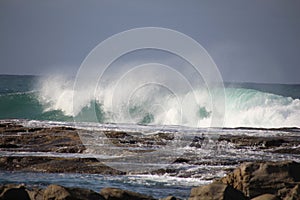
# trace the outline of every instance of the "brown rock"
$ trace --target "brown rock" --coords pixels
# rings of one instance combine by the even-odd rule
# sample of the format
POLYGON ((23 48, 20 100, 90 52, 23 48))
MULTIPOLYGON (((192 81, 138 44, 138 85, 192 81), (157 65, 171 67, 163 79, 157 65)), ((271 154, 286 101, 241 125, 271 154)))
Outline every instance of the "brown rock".
POLYGON ((290 191, 284 199, 285 200, 299 200, 300 198, 300 184, 297 185, 291 190, 290 191))
POLYGON ((258 196, 250 200, 280 200, 278 197, 272 194, 264 194, 259 196, 258 196))
POLYGON ((95 158, 64 158, 35 156, 19 157, 13 156, 11 157, 4 157, 0 158, 0 170, 7 170, 12 171, 16 170, 31 171, 39 172, 62 173, 84 173, 105 174, 114 174, 112 175, 120 174, 118 175, 126 173, 109 167, 101 163, 95 158))
POLYGON ((279 192, 281 190, 287 190, 293 188, 300 179, 300 163, 289 161, 282 161, 284 162, 279 162, 249 163, 245 163, 233 171, 232 173, 221 179, 221 182, 228 184, 241 191, 246 195, 251 198, 267 193, 277 195, 282 198, 284 194, 279 192))
POLYGON ((213 183, 211 184, 194 188, 192 188, 189 200, 247 200, 247 199, 242 192, 239 191, 228 185, 220 183, 213 183))
POLYGON ((290 147, 288 148, 298 145, 300 141, 300 138, 297 136, 281 136, 275 137, 255 136, 248 136, 242 135, 244 136, 236 135, 221 135, 218 140, 221 141, 226 141, 235 144, 236 147, 240 148, 244 147, 255 146, 262 149, 272 149, 276 147, 285 147, 283 148, 290 147))
POLYGON ((88 189, 80 188, 68 188, 67 190, 70 192, 71 196, 75 198, 75 199, 82 200, 86 199, 87 200, 104 200, 104 197, 100 195, 100 194, 88 189))
POLYGON ((0 134, 6 137, 0 137, 0 149, 7 151, 25 151, 36 152, 34 151, 43 152, 50 152, 73 153, 82 153, 85 149, 78 135, 78 130, 74 128, 68 127, 57 127, 47 128, 43 127, 37 128, 23 127, 23 126, 11 123, 12 124, 3 124, 0 127, 0 134))
POLYGON ((284 147, 282 148, 273 150, 272 152, 274 153, 278 153, 291 154, 300 154, 300 147, 292 147, 294 148, 288 147, 284 147))
POLYGON ((46 200, 104 200, 104 198, 99 194, 91 190, 79 188, 67 188, 57 185, 49 185, 45 190, 43 195, 43 199, 46 200))
POLYGON ((37 188, 33 188, 29 190, 28 189, 26 190, 31 200, 44 200, 43 197, 44 189, 37 188))
POLYGON ((150 196, 147 196, 142 194, 116 188, 103 188, 100 192, 101 195, 107 200, 154 200, 154 198, 150 196))
POLYGON ((43 195, 43 199, 46 200, 64 200, 68 198, 70 198, 71 195, 64 187, 56 185, 49 185, 45 190, 43 195))

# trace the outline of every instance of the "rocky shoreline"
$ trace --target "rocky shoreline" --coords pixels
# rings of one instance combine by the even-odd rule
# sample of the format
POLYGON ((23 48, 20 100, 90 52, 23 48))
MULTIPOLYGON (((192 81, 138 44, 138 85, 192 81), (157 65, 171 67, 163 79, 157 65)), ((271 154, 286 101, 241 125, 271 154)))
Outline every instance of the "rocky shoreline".
MULTIPOLYGON (((278 162, 244 163, 226 176, 208 185, 201 186, 192 188, 190 195, 189 200, 207 200, 211 199, 216 200, 300 200, 300 164, 292 161, 285 161, 283 162, 278 162)), ((91 190, 80 188, 70 188, 57 185, 50 185, 45 188, 27 187, 24 185, 18 185, 8 184, 0 186, 0 199, 3 200, 15 199, 34 200, 67 200, 71 199, 76 200, 153 200, 156 198, 142 194, 116 188, 104 188, 98 193, 91 190)), ((166 200, 175 200, 179 198, 173 196, 169 196, 163 199, 166 200)))
POLYGON ((220 179, 215 181, 209 185, 193 188, 190 196, 190 200, 203 199, 231 199, 236 200, 240 199, 263 200, 296 200, 300 199, 300 163, 289 161, 284 161, 282 162, 251 162, 242 164, 232 172, 220 179))
MULTIPOLYGON (((85 157, 86 148, 82 143, 78 134, 80 130, 70 127, 25 127, 19 124, 11 122, 2 122, 0 125, 0 149, 1 153, 0 162, 0 170, 17 171, 42 172, 59 173, 84 173, 105 174, 120 175, 126 173, 101 164, 95 157, 85 157), (25 156, 18 156, 17 152, 27 152, 32 154, 25 156), (67 157, 71 154, 82 155, 81 157, 67 157), (52 154, 43 155, 43 152, 52 154)), ((279 136, 275 137, 257 136, 241 136, 226 134, 219 137, 216 143, 224 146, 233 145, 235 149, 240 150, 247 148, 255 148, 254 151, 261 150, 270 153, 284 153, 285 155, 294 154, 300 154, 300 137, 296 136, 279 136)), ((144 138, 137 136, 133 136, 123 132, 118 132, 106 131, 105 134, 109 140, 119 147, 134 147, 143 145, 154 146, 164 145, 164 141, 172 140, 172 136, 161 133, 144 138)), ((188 156, 184 155, 174 160, 174 163, 184 163, 196 165, 215 165, 219 164, 226 165, 233 165, 237 166, 243 162, 252 161, 247 159, 239 160, 220 160, 212 162, 205 160, 199 160, 197 156, 190 155, 188 156)), ((200 149, 203 141, 201 137, 195 137, 189 146, 200 149)), ((165 173, 163 169, 152 172, 155 173, 165 173)), ((166 170, 175 172, 174 169, 165 169, 166 170)))
MULTIPOLYGON (((79 130, 72 127, 28 127, 12 122, 0 122, 0 171, 14 171, 60 173, 77 173, 123 175, 127 173, 104 165, 95 158, 85 156, 86 150, 78 135, 79 130), (26 156, 19 156, 18 152, 31 154, 26 156), (74 157, 66 156, 71 154, 77 155, 74 157), (43 155, 44 151, 48 155, 43 155)), ((189 155, 184 155, 174 161, 174 164, 208 165, 221 165, 236 166, 226 169, 227 174, 224 178, 213 179, 211 184, 192 188, 189 199, 194 200, 210 199, 239 200, 245 199, 262 200, 271 200, 275 199, 290 200, 300 199, 300 164, 292 161, 282 161, 272 162, 259 160, 253 161, 245 159, 239 160, 217 160, 213 161, 199 160, 197 156, 189 155)), ((0 199, 29 199, 33 200, 46 199, 135 199, 154 199, 153 197, 117 188, 104 188, 98 193, 94 191, 81 188, 73 188, 56 185, 50 185, 45 188, 36 188, 30 186, 5 184, 0 187, 0 199)), ((280 153, 284 156, 300 154, 300 136, 290 135, 271 137, 257 135, 253 136, 224 134, 220 136, 216 142, 221 145, 232 145, 237 151, 242 151, 246 148, 250 148, 254 151, 263 151, 274 155, 280 153)), ((163 146, 167 140, 172 140, 172 136, 161 133, 143 138, 122 132, 107 131, 103 133, 116 145, 120 147, 133 147, 141 145, 152 145, 163 146)), ((153 174, 162 174, 167 173, 179 177, 192 177, 197 178, 197 172, 191 174, 185 170, 170 168, 165 168, 150 172, 153 174)), ((203 138, 195 137, 189 146, 201 149, 203 138)), ((178 199, 175 197, 166 197, 166 199, 178 199)))

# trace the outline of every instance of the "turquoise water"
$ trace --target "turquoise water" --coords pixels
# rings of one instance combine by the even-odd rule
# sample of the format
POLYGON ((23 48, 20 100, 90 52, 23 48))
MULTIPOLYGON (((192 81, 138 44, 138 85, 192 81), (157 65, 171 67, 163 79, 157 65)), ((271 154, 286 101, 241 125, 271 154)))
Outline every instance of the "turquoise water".
MULTIPOLYGON (((196 96, 200 99, 198 104, 193 107, 189 106, 189 94, 182 94, 181 98, 185 100, 179 109, 177 103, 169 96, 161 94, 159 90, 154 94, 143 93, 143 97, 131 102, 127 105, 118 104, 113 107, 109 106, 105 98, 111 95, 110 91, 101 91, 94 98, 86 99, 85 94, 82 95, 82 104, 75 107, 72 105, 73 83, 71 79, 65 79, 53 77, 49 78, 33 76, 24 76, 0 75, 0 119, 28 119, 41 120, 64 121, 73 121, 74 117, 78 120, 89 122, 112 123, 121 123, 169 125, 180 125, 189 126, 208 127, 212 112, 210 104, 209 92, 199 90, 195 91, 196 96), (96 112, 97 119, 90 117, 96 112)), ((266 128, 281 127, 300 127, 300 122, 298 119, 300 115, 300 85, 272 84, 242 83, 225 83, 225 87, 226 100, 225 104, 226 110, 224 127, 262 127, 266 128)))

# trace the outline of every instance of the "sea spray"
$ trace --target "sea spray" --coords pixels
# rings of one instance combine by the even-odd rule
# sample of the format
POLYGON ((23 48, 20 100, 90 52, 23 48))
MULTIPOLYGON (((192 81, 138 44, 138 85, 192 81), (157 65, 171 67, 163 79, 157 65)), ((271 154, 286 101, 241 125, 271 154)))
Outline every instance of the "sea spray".
MULTIPOLYGON (((129 102, 123 102, 118 99, 120 109, 115 109, 106 105, 107 98, 112 95, 109 87, 102 91, 97 91, 95 99, 86 99, 84 96, 82 107, 77 108, 75 113, 70 107, 70 99, 72 88, 71 84, 66 86, 67 81, 52 79, 58 92, 48 92, 42 90, 53 89, 50 87, 42 87, 41 94, 60 94, 55 96, 55 98, 44 98, 48 100, 40 103, 49 105, 49 99, 52 101, 52 107, 48 107, 47 110, 62 110, 64 114, 72 116, 81 115, 96 108, 99 121, 105 123, 142 123, 146 124, 175 125, 193 126, 204 127, 208 127, 211 119, 211 106, 209 92, 206 88, 199 88, 193 92, 183 93, 179 93, 181 96, 174 96, 164 89, 154 85, 141 89, 134 94, 129 102), (123 105, 122 103, 128 103, 128 105, 123 105), (195 102, 195 95, 197 100, 195 102)), ((300 127, 298 118, 300 115, 300 100, 251 89, 241 88, 233 88, 229 87, 225 89, 226 97, 225 127, 263 127, 267 128, 282 127, 300 127)), ((48 79, 45 84, 49 86, 50 84, 48 79)))
MULTIPOLYGON (((123 112, 113 112, 117 109, 107 106, 112 94, 111 88, 108 87, 104 90, 98 90, 94 98, 90 98, 82 92, 82 102, 80 106, 75 109, 72 104, 73 88, 73 80, 64 76, 39 77, 7 76, 0 76, 1 85, 0 104, 0 119, 18 118, 42 120, 65 121, 72 121, 74 117, 79 116, 84 121, 90 121, 88 117, 90 112, 96 112, 98 122, 105 123, 128 123, 181 125, 190 126, 205 127, 209 126, 211 118, 211 110, 210 95, 206 88, 199 88, 193 92, 177 93, 181 95, 174 96, 165 89, 152 85, 142 88, 133 94, 132 98, 127 102, 129 106, 124 108, 123 112), (20 82, 24 84, 20 87, 20 82)), ((277 89, 276 94, 260 91, 256 89, 246 89, 252 84, 236 86, 227 85, 225 89, 226 97, 225 127, 262 127, 266 128, 287 127, 300 127, 300 102, 299 98, 284 96, 287 91, 299 91, 300 85, 273 85, 277 88, 284 88, 281 94, 277 89)), ((259 84, 253 84, 257 89, 259 84)))

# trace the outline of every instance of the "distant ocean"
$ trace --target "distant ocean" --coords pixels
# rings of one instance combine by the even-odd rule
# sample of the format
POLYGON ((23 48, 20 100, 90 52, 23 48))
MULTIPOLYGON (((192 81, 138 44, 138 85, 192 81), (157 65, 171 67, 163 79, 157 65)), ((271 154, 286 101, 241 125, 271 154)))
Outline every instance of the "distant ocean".
MULTIPOLYGON (((153 102, 139 102, 130 107, 127 112, 121 113, 115 113, 103 103, 104 100, 100 98, 91 99, 80 107, 75 109, 76 113, 73 111, 72 98, 72 82, 60 77, 50 77, 46 78, 35 76, 11 75, 0 75, 0 119, 22 119, 37 120, 60 121, 68 122, 72 121, 74 116, 81 115, 83 120, 89 122, 88 112, 96 111, 98 122, 103 123, 126 123, 167 125, 177 125, 190 126, 191 122, 207 128, 210 117, 209 99, 207 94, 199 92, 200 99, 203 104, 198 104, 198 108, 192 110, 183 104, 182 110, 189 109, 185 119, 179 121, 176 112, 171 112, 172 106, 168 104, 164 109, 165 113, 153 112, 149 111, 147 105, 153 102), (115 115, 123 115, 116 118, 115 115)), ((286 84, 234 83, 225 83, 226 103, 225 121, 224 127, 250 127, 267 128, 290 127, 300 127, 300 85, 286 84)), ((165 97, 157 95, 158 101, 162 102, 165 97)), ((105 96, 105 92, 99 96, 105 96)))

